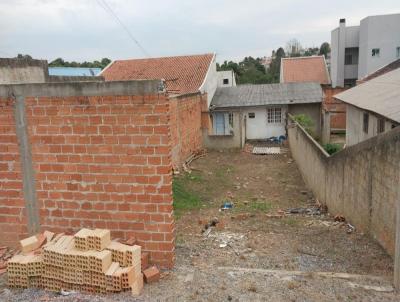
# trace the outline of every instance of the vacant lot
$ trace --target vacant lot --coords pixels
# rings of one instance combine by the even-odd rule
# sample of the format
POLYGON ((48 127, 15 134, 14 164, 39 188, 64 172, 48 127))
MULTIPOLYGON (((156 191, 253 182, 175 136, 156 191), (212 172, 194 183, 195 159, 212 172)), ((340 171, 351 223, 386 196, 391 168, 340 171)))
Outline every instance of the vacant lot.
MULTIPOLYGON (((345 225, 334 223, 333 218, 327 215, 290 214, 281 216, 282 212, 290 208, 309 207, 314 203, 313 197, 304 184, 295 163, 291 159, 289 153, 269 156, 256 156, 245 152, 212 152, 192 163, 192 172, 178 174, 173 182, 177 217, 176 266, 173 271, 163 273, 163 279, 158 283, 145 286, 144 294, 137 301, 400 301, 400 296, 390 291, 390 283, 393 271, 391 258, 370 238, 356 230, 348 235, 345 225), (202 232, 204 225, 216 217, 219 222, 207 236, 202 232), (218 211, 224 202, 233 202, 233 208, 225 211, 218 211), (349 275, 333 275, 325 272, 349 273, 349 275)), ((0 300, 11 301, 128 301, 136 301, 127 294, 99 297, 76 294, 65 297, 34 290, 19 292, 6 290, 0 296, 0 300)))

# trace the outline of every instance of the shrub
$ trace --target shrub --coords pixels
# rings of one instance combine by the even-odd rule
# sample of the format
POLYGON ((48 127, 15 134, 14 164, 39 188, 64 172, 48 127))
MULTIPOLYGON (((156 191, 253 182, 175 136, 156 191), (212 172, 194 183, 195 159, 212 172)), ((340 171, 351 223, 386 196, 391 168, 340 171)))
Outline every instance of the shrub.
POLYGON ((342 148, 340 144, 330 143, 328 143, 324 145, 323 146, 326 152, 330 155, 331 155, 341 150, 342 148))
POLYGON ((314 122, 312 120, 308 115, 303 114, 300 114, 293 116, 295 121, 301 125, 310 135, 313 135, 312 127, 314 126, 314 122))

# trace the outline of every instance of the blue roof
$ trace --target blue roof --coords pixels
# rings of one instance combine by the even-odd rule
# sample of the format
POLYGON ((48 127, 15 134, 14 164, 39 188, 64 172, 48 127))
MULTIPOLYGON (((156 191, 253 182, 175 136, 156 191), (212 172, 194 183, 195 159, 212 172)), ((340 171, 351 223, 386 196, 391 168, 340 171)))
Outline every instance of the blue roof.
POLYGON ((101 71, 101 68, 94 68, 74 67, 49 67, 49 75, 58 76, 94 76, 98 75, 101 71))

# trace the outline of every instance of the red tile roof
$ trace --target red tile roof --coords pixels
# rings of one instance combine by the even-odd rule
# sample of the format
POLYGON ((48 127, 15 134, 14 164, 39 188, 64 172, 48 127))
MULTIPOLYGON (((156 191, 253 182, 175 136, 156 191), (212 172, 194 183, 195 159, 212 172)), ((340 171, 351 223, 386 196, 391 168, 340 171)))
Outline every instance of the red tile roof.
POLYGON ((281 65, 281 83, 300 82, 316 82, 322 84, 330 84, 330 80, 326 65, 325 60, 323 56, 310 56, 308 57, 304 57, 282 58, 281 65))
POLYGON ((362 83, 370 80, 377 77, 394 70, 398 68, 400 68, 400 59, 398 59, 382 67, 376 71, 357 81, 357 84, 361 84, 362 83))
POLYGON ((201 55, 195 55, 168 57, 142 59, 122 60, 113 61, 101 74, 108 81, 134 80, 143 79, 164 79, 166 83, 166 88, 169 93, 176 94, 180 94, 198 92, 200 87, 204 81, 210 65, 214 57, 214 54, 205 54, 201 55))

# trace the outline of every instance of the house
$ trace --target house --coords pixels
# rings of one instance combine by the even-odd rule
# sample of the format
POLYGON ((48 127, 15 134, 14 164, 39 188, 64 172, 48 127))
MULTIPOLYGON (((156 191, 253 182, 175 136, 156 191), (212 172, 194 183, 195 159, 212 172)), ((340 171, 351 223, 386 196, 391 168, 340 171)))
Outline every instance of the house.
POLYGON ((43 60, 39 60, 27 58, 0 58, 0 84, 9 84, 32 83, 42 83, 46 82, 48 77, 47 66, 47 61, 43 60))
POLYGON ((322 111, 329 114, 329 127, 328 132, 335 131, 344 131, 346 127, 346 114, 345 110, 346 106, 340 101, 332 97, 336 94, 344 90, 340 88, 332 88, 330 77, 326 61, 324 56, 308 56, 304 57, 297 57, 283 58, 281 59, 280 80, 281 83, 302 82, 315 82, 320 83, 324 93, 324 98, 322 111))
POLYGON ((153 58, 121 60, 116 60, 110 63, 100 74, 104 77, 106 81, 132 80, 145 79, 164 79, 167 92, 172 95, 179 95, 199 92, 206 95, 208 107, 218 85, 218 73, 216 67, 216 54, 202 54, 200 55, 193 55, 153 58))
POLYGON ((29 58, 0 58, 0 84, 20 84, 35 83, 58 82, 85 81, 104 81, 103 77, 92 75, 85 75, 82 70, 87 70, 86 68, 82 68, 48 67, 48 62, 45 60, 40 60, 29 58), (72 72, 72 70, 77 70, 80 69, 80 72, 72 72), (66 73, 67 68, 70 73, 66 73), (63 72, 59 71, 63 70, 63 72))
POLYGON ((51 76, 85 76, 92 77, 97 75, 101 72, 101 68, 96 68, 76 67, 49 67, 48 69, 50 77, 51 76))
POLYGON ((316 82, 321 84, 326 85, 330 84, 330 78, 324 56, 308 56, 304 57, 299 57, 281 58, 280 83, 308 82, 316 82))
POLYGON ((346 145, 350 146, 382 133, 386 132, 400 125, 400 67, 384 74, 371 79, 355 87, 345 91, 335 96, 335 98, 339 99, 347 104, 346 137, 346 145))
POLYGON ((227 87, 236 86, 236 83, 235 74, 233 70, 229 70, 225 71, 219 71, 217 72, 218 76, 218 87, 227 87))
POLYGON ((272 137, 286 136, 286 122, 288 113, 295 115, 300 114, 307 114, 312 120, 314 125, 313 130, 316 136, 320 136, 320 127, 321 105, 323 98, 323 92, 319 83, 280 83, 282 84, 241 85, 234 87, 219 87, 216 92, 212 100, 210 107, 210 113, 212 126, 209 130, 208 135, 204 136, 205 145, 210 148, 238 148, 243 147, 246 140, 263 140, 272 137))
POLYGON ((332 87, 351 87, 355 85, 357 79, 361 79, 374 72, 383 66, 388 64, 396 59, 400 58, 400 36, 398 30, 400 27, 400 14, 370 16, 362 19, 359 26, 346 26, 346 19, 340 19, 339 26, 331 32, 331 71, 332 87))

